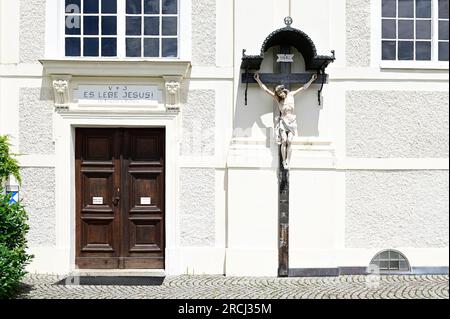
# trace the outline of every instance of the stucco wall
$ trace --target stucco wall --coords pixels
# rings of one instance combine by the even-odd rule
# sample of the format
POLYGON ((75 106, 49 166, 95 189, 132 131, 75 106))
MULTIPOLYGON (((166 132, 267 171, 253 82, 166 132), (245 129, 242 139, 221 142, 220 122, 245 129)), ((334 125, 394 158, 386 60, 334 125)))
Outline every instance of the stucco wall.
POLYGON ((216 0, 192 0, 192 59, 193 65, 208 65, 212 66, 215 65, 216 57, 216 0))
POLYGON ((181 146, 181 154, 187 156, 212 156, 215 152, 215 90, 193 90, 189 92, 187 104, 183 106, 182 116, 183 136, 183 140, 181 146))
POLYGON ((348 91, 346 97, 346 140, 347 156, 371 158, 384 157, 405 157, 409 158, 424 157, 449 157, 449 111, 448 107, 449 99, 449 92, 394 91, 348 91))
POLYGON ((20 147, 20 152, 26 154, 50 154, 54 153, 54 145, 52 137, 53 128, 52 127, 52 118, 53 106, 51 100, 51 94, 49 89, 29 88, 20 88, 20 98, 19 111, 20 117, 19 121, 20 147))
POLYGON ((55 245, 55 172, 53 168, 22 168, 21 173, 23 182, 22 183, 20 195, 29 217, 29 221, 30 229, 28 235, 28 243, 30 247, 43 246, 51 246, 55 245))
POLYGON ((417 248, 446 247, 449 243, 449 186, 448 171, 355 171, 346 173, 346 246, 350 248, 381 248, 412 247, 417 248))
POLYGON ((45 0, 20 0, 20 63, 39 63, 38 59, 44 58, 45 44, 45 0))
POLYGON ((180 237, 182 246, 213 246, 215 242, 215 173, 214 169, 189 168, 182 168, 180 174, 180 237))
POLYGON ((370 7, 370 0, 346 0, 346 61, 348 66, 357 67, 364 67, 370 65, 370 44, 371 39, 370 34, 371 30, 370 7))

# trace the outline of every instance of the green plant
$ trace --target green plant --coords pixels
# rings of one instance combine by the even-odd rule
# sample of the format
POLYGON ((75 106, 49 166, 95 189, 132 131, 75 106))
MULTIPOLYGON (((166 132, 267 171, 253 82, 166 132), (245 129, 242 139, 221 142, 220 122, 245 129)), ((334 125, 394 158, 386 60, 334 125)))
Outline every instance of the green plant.
POLYGON ((20 182, 20 176, 18 163, 13 154, 10 154, 9 149, 10 145, 6 136, 0 136, 0 298, 9 298, 13 296, 17 289, 21 280, 26 273, 25 266, 29 263, 33 256, 26 253, 26 235, 29 228, 27 224, 28 219, 25 209, 21 203, 9 203, 11 196, 4 193, 4 183, 11 174, 20 182))
POLYGON ((13 176, 21 183, 20 170, 19 165, 16 158, 13 156, 16 154, 10 154, 10 144, 8 140, 8 136, 0 136, 0 189, 11 174, 13 176))
POLYGON ((24 266, 28 263, 32 256, 26 254, 25 250, 23 247, 12 249, 10 249, 0 242, 0 299, 8 298, 13 297, 18 290, 19 285, 20 281, 26 273, 24 266))

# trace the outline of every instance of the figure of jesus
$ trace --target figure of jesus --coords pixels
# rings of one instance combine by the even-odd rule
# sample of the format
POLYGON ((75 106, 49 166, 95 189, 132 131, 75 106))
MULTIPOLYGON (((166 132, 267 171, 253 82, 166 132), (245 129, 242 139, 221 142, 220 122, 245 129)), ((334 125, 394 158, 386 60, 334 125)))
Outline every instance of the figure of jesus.
POLYGON ((282 162, 284 169, 289 169, 289 164, 292 150, 291 147, 292 141, 297 131, 296 115, 294 113, 295 105, 294 96, 300 92, 307 89, 318 77, 314 73, 309 81, 301 87, 293 91, 288 90, 284 85, 280 85, 276 86, 274 91, 269 90, 266 85, 261 82, 258 71, 254 76, 255 79, 261 88, 275 99, 279 107, 280 115, 276 117, 275 135, 277 143, 281 146, 281 150, 282 162))

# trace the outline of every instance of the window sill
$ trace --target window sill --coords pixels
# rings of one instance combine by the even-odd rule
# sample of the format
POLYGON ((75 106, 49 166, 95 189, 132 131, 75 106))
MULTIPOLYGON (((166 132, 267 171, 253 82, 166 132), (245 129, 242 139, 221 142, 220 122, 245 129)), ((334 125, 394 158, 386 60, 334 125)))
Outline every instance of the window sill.
POLYGON ((449 62, 447 61, 438 62, 422 61, 382 61, 379 65, 380 69, 393 69, 416 70, 449 70, 449 62))
POLYGON ((183 61, 176 59, 159 59, 155 60, 133 59, 107 59, 65 58, 63 59, 44 59, 40 61, 44 68, 44 75, 67 75, 84 77, 151 77, 174 76, 185 78, 191 66, 191 61, 183 61))

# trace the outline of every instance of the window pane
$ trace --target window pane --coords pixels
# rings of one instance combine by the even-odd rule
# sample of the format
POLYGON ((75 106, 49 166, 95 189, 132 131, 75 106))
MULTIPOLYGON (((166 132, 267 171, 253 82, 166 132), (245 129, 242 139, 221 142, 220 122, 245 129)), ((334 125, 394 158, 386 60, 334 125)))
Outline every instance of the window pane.
POLYGON ((103 16, 102 19, 102 35, 116 35, 117 33, 117 18, 114 16, 103 16))
POLYGON ((117 13, 117 0, 102 0, 102 13, 117 13))
POLYGON ((164 39, 163 37, 162 42, 162 57, 177 57, 177 39, 164 39))
POLYGON ((65 3, 66 12, 69 13, 81 13, 81 0, 66 0, 65 3))
POLYGON ((414 37, 414 22, 411 20, 399 20, 398 23, 398 38, 401 39, 413 39, 414 37))
POLYGON ((126 13, 129 14, 140 14, 142 13, 141 0, 126 0, 126 13))
POLYGON ((102 56, 116 56, 117 54, 117 39, 115 38, 102 38, 102 56))
POLYGON ((393 251, 389 251, 389 257, 392 261, 392 259, 397 259, 399 258, 399 254, 397 252, 393 251))
POLYGON ((380 271, 379 270, 379 261, 375 262, 373 262, 369 265, 370 269, 370 271, 371 273, 376 272, 380 271))
POLYGON ((382 38, 387 39, 395 39, 396 37, 396 20, 392 19, 383 19, 382 22, 382 38))
POLYGON ((80 35, 81 33, 81 29, 80 25, 81 17, 79 16, 66 16, 65 21, 66 28, 65 29, 65 34, 68 35, 80 35))
POLYGON ((410 41, 399 41, 398 46, 398 59, 401 60, 413 60, 414 56, 413 57, 414 45, 413 47, 414 42, 410 41))
POLYGON ((390 270, 399 270, 399 262, 398 260, 396 261, 390 261, 389 266, 390 270))
POLYGON ((126 56, 129 57, 141 57, 141 39, 139 38, 127 38, 126 41, 126 56))
POLYGON ((389 259, 389 251, 383 251, 379 256, 380 259, 384 259, 385 260, 389 259))
POLYGON ((416 39, 431 39, 431 20, 417 20, 416 23, 416 39))
POLYGON ((99 56, 99 39, 97 38, 84 38, 84 43, 83 48, 84 52, 84 56, 99 56))
POLYGON ((126 35, 141 35, 141 17, 127 17, 126 20, 126 35))
POLYGON ((147 35, 159 35, 159 21, 160 21, 159 17, 145 17, 144 20, 144 34, 147 35))
POLYGON ((144 13, 147 14, 159 14, 160 12, 159 3, 160 5, 160 0, 144 0, 144 13))
POLYGON ((439 21, 439 40, 449 40, 449 21, 439 21))
POLYGON ((66 38, 65 41, 65 55, 68 56, 79 56, 81 55, 81 51, 80 38, 66 38))
POLYGON ((97 16, 86 16, 83 18, 84 24, 83 22, 84 28, 84 32, 83 30, 84 35, 98 35, 99 33, 99 17, 97 16))
POLYGON ((414 1, 412 0, 398 0, 398 15, 399 17, 408 18, 413 18, 414 16, 414 1))
POLYGON ((396 17, 396 0, 383 0, 382 3, 382 17, 396 17))
POLYGON ((439 61, 449 61, 449 42, 439 42, 439 52, 438 57, 439 61))
POLYGON ((75 5, 80 6, 81 2, 81 0, 65 0, 65 6, 67 7, 69 5, 75 5))
POLYGON ((83 12, 86 13, 99 13, 99 0, 84 0, 83 5, 83 12))
POLYGON ((382 59, 385 60, 395 60, 396 58, 396 42, 394 41, 382 41, 382 59))
POLYGON ((431 18, 431 0, 416 0, 416 17, 419 18, 431 18))
POLYGON ((162 34, 165 35, 177 35, 177 18, 175 17, 163 17, 162 20, 162 34))
POLYGON ((400 261, 399 264, 399 270, 404 271, 408 271, 409 269, 406 261, 400 261))
POLYGON ((389 268, 389 261, 380 261, 380 271, 381 269, 384 270, 388 270, 389 268))
POLYGON ((449 0, 439 0, 439 18, 444 19, 448 19, 449 17, 449 0))
POLYGON ((147 38, 145 39, 144 40, 144 56, 147 57, 159 57, 159 39, 157 38, 147 38))
POLYGON ((431 42, 429 41, 420 41, 416 42, 416 60, 431 60, 431 42))
POLYGON ((165 14, 177 14, 177 0, 162 0, 162 13, 165 14))

